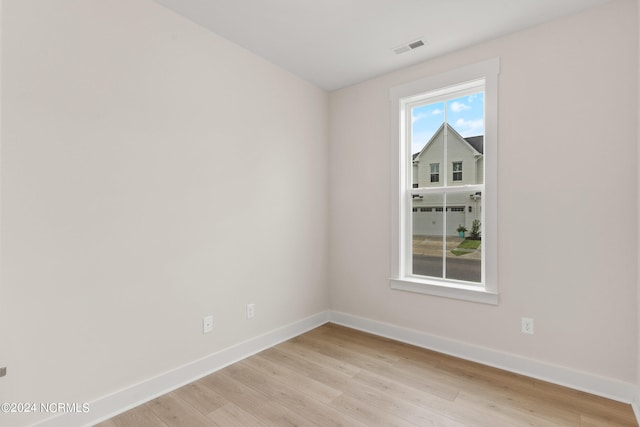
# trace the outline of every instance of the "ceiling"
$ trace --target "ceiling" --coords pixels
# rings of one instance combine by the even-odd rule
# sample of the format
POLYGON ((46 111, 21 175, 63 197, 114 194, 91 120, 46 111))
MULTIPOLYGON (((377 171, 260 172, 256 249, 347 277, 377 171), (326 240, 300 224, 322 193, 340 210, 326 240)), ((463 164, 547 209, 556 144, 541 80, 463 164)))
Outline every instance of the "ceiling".
POLYGON ((279 66, 327 90, 334 90, 477 43, 577 12, 604 3, 609 0, 314 0, 154 0, 182 15, 279 66), (392 49, 420 38, 426 45, 398 55, 392 49))

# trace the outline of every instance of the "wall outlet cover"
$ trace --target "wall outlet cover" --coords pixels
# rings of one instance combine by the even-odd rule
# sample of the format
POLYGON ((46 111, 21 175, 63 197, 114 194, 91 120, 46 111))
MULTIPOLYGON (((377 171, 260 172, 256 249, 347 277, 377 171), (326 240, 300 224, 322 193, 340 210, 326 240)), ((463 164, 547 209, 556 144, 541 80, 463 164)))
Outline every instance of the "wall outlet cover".
POLYGON ((523 317, 521 321, 521 332, 526 334, 530 334, 533 335, 534 333, 534 320, 531 318, 525 318, 523 317))
POLYGON ((247 315, 247 319, 250 319, 254 317, 255 315, 255 305, 252 303, 248 304, 247 305, 247 309, 246 313, 247 315))
POLYGON ((214 316, 211 315, 203 317, 202 325, 203 327, 203 334, 210 333, 213 329, 213 317, 214 316))

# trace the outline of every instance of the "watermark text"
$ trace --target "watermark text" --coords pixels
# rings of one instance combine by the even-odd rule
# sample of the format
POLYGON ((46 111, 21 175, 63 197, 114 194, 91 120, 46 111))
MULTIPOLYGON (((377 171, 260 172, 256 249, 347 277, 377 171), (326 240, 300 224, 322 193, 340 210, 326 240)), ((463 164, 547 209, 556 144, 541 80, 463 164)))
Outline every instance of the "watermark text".
POLYGON ((46 413, 50 414, 71 413, 90 413, 90 407, 89 403, 66 402, 42 402, 38 403, 34 402, 4 402, 0 404, 0 413, 46 413))

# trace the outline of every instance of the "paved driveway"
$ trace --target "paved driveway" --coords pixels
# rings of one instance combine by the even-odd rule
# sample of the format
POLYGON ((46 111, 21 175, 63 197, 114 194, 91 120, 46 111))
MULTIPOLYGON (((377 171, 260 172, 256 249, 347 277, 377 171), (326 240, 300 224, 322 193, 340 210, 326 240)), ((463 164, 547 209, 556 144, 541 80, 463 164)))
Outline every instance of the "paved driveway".
MULTIPOLYGON (((442 257, 442 236, 425 236, 415 235, 413 238, 413 255, 424 255, 442 257)), ((482 245, 475 251, 468 254, 457 256, 450 252, 451 250, 456 248, 464 239, 456 236, 448 236, 446 239, 446 249, 447 258, 472 259, 481 260, 481 255, 482 245)))

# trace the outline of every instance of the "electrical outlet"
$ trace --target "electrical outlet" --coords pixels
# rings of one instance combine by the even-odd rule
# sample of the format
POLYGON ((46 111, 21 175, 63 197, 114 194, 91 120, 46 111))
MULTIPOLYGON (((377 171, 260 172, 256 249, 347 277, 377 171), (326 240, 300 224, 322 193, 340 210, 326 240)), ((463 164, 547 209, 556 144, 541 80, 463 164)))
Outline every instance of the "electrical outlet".
POLYGON ((210 333, 213 329, 213 317, 214 316, 211 315, 203 317, 202 326, 203 324, 203 334, 210 333))
POLYGON ((254 317, 255 313, 255 307, 253 303, 249 303, 251 304, 247 304, 246 315, 247 315, 247 319, 250 319, 254 317))
POLYGON ((534 335, 534 320, 531 318, 525 318, 523 317, 521 321, 521 329, 522 333, 534 335))

